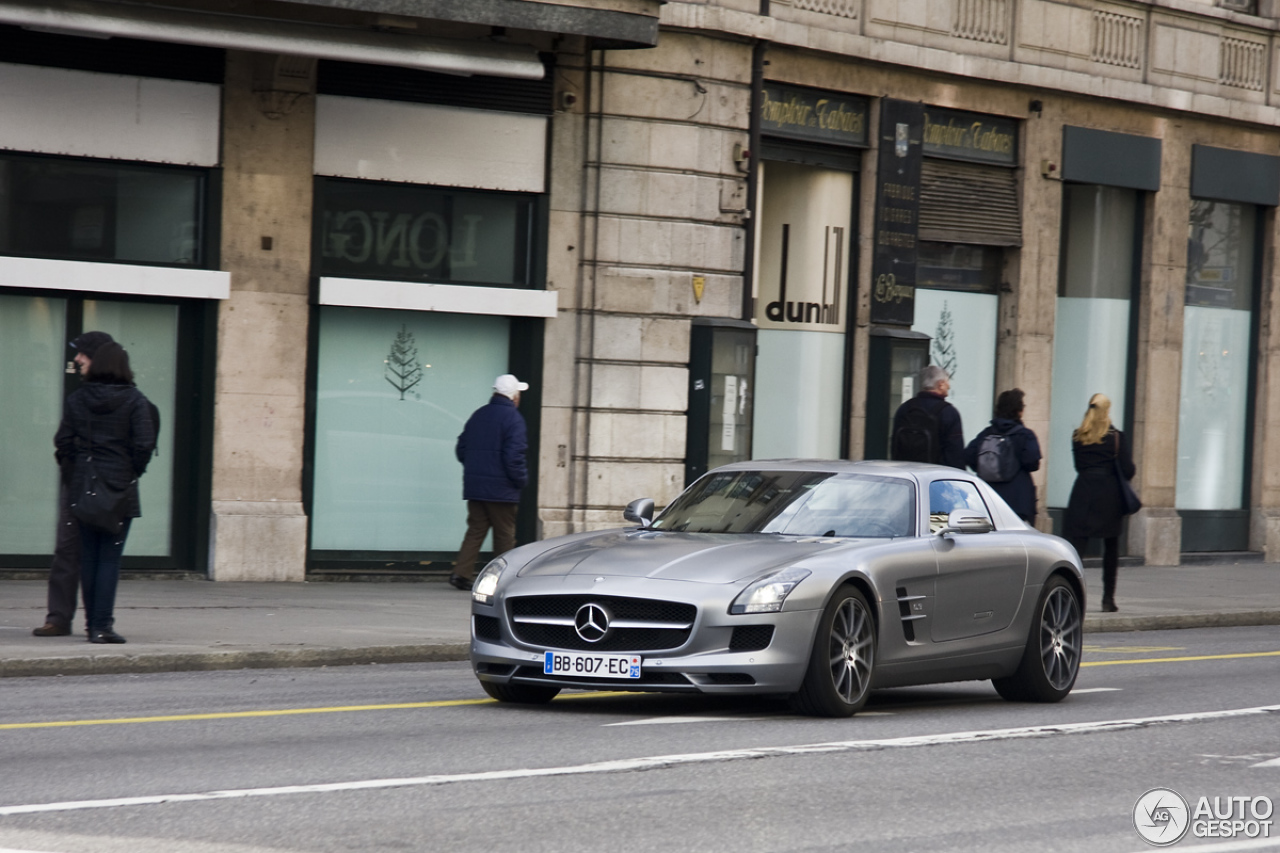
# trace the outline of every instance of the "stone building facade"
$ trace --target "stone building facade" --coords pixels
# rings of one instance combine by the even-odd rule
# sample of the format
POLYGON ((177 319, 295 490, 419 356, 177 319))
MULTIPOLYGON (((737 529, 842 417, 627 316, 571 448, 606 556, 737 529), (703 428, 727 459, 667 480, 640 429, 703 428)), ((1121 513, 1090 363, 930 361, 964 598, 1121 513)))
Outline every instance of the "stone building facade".
POLYGON ((428 0, 247 2, 233 10, 198 1, 161 7, 107 2, 0 6, 0 351, 14 369, 0 372, 7 454, 0 464, 0 568, 40 568, 52 547, 56 473, 44 454, 71 378, 63 378, 68 334, 96 326, 118 334, 135 355, 143 389, 162 404, 169 441, 143 484, 145 529, 132 536, 127 568, 204 573, 217 580, 297 580, 362 572, 443 572, 462 533, 460 477, 451 442, 497 372, 514 372, 534 385, 521 407, 531 428, 535 479, 520 513, 524 540, 615 525, 629 499, 670 500, 693 474, 729 457, 883 456, 886 418, 923 358, 951 366, 969 438, 983 426, 997 391, 1020 386, 1048 460, 1037 476, 1043 529, 1051 530, 1071 482, 1069 435, 1093 391, 1106 392, 1133 445, 1144 509, 1129 523, 1128 550, 1152 563, 1176 564, 1185 550, 1280 551, 1280 366, 1272 338, 1280 142, 1277 12, 1264 0, 711 0, 496 0, 481 7, 428 0), (887 180, 900 149, 919 174, 902 184, 887 180))

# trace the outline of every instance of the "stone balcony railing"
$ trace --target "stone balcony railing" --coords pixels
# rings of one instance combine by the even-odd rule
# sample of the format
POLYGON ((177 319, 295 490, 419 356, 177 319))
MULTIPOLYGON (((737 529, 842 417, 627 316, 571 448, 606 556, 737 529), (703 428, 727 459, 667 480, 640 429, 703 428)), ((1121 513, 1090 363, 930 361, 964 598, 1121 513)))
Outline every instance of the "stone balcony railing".
POLYGON ((670 0, 661 13, 663 26, 693 29, 716 29, 796 47, 1039 88, 1053 88, 1271 124, 1280 122, 1280 62, 1270 61, 1280 47, 1280 0, 1070 0, 769 0, 767 15, 760 16, 760 0, 670 0))

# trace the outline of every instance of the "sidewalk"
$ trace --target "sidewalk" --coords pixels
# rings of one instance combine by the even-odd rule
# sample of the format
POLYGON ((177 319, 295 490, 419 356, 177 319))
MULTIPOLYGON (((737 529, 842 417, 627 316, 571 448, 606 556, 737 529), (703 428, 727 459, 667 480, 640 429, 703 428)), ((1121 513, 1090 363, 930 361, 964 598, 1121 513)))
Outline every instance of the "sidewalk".
MULTIPOLYGON (((0 580, 0 676, 69 675, 466 660, 469 640, 469 596, 441 582, 393 583, 216 583, 200 580, 122 580, 117 601, 117 628, 130 642, 117 646, 87 644, 78 613, 76 635, 37 639, 30 631, 44 622, 46 587, 44 581, 0 580)), ((1249 625, 1280 625, 1280 563, 1252 563, 1166 567, 1121 567, 1117 594, 1118 614, 1096 612, 1101 595, 1101 569, 1085 568, 1089 609, 1084 625, 1087 632, 1249 625)))

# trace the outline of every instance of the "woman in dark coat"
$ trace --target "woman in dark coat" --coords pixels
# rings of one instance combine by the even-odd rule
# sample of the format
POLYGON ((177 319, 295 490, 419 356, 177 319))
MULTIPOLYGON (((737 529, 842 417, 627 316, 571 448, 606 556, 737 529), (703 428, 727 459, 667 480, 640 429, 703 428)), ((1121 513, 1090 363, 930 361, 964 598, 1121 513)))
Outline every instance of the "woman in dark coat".
POLYGON ((114 341, 99 348, 90 362, 85 383, 67 398, 62 421, 55 437, 56 454, 72 491, 72 505, 86 480, 86 469, 91 466, 97 477, 113 487, 125 489, 122 530, 114 534, 81 522, 81 585, 90 643, 123 643, 127 641, 114 631, 114 607, 121 557, 132 519, 141 516, 137 479, 146 469, 157 439, 147 399, 134 385, 127 352, 114 341))
POLYGON ((1132 479, 1135 469, 1128 441, 1124 434, 1112 425, 1109 417, 1110 399, 1102 394, 1095 394, 1091 399, 1081 426, 1074 431, 1072 445, 1077 478, 1071 492, 1064 520, 1064 536, 1082 555, 1089 538, 1102 538, 1104 543, 1102 611, 1116 612, 1115 595, 1118 561, 1118 542, 1125 513, 1123 499, 1116 473, 1116 460, 1126 480, 1132 479))
POLYGON ((1002 392, 998 397, 995 409, 995 416, 988 427, 981 431, 965 449, 965 462, 973 471, 978 471, 978 456, 983 440, 992 433, 1009 436, 1021 467, 1011 480, 1003 482, 990 482, 991 486, 1020 518, 1032 525, 1036 514, 1036 490, 1030 474, 1039 469, 1042 455, 1036 435, 1021 422, 1024 409, 1024 392, 1016 388, 1002 392))

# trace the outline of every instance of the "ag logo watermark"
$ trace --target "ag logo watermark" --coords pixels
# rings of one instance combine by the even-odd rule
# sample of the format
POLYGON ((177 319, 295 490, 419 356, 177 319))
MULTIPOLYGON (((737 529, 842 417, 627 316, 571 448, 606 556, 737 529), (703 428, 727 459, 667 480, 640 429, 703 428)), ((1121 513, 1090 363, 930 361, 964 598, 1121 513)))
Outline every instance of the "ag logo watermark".
POLYGON ((1200 796, 1193 807, 1177 792, 1167 788, 1154 788, 1143 794, 1135 804, 1133 812, 1134 826, 1143 839, 1153 846, 1165 847, 1177 843, 1189 833, 1196 838, 1270 838, 1272 834, 1274 804, 1267 796, 1200 796))
POLYGON ((1175 791, 1165 788, 1154 788, 1143 794, 1134 806, 1133 815, 1134 826, 1143 839, 1154 846, 1167 846, 1177 843, 1186 835, 1190 824, 1190 816, 1187 802, 1175 791))

